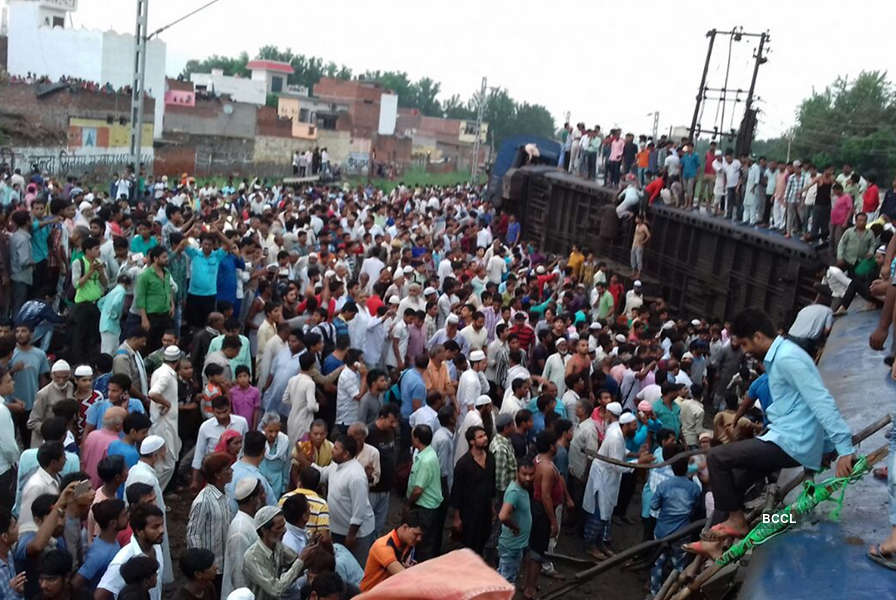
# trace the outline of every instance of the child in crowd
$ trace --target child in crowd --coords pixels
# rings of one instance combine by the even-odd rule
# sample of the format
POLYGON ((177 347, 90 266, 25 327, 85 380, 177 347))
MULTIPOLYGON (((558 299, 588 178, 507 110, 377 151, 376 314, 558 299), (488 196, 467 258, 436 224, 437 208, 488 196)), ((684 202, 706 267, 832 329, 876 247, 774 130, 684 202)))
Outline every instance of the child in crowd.
POLYGON ((221 593, 216 591, 216 580, 219 581, 217 570, 214 564, 215 556, 213 552, 207 549, 194 547, 186 549, 179 562, 180 569, 187 579, 186 583, 179 587, 175 595, 175 600, 217 600, 221 593))
POLYGON ((260 401, 261 403, 260 393, 257 387, 251 385, 251 376, 249 368, 244 365, 238 365, 235 370, 235 385, 229 389, 229 396, 231 401, 233 413, 244 417, 250 425, 250 429, 254 429, 257 427, 261 412, 260 401))
POLYGON ((216 363, 210 363, 205 366, 204 372, 207 382, 204 386, 200 394, 200 406, 202 419, 207 419, 213 417, 212 405, 215 398, 225 395, 225 392, 228 386, 225 376, 225 369, 220 365, 216 363))

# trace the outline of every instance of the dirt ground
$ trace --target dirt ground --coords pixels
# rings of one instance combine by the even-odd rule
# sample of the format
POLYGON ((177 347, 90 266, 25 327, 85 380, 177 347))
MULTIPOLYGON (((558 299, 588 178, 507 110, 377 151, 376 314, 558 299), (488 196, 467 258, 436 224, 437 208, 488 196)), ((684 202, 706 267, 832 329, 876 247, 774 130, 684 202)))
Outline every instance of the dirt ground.
MULTIPOLYGON (((620 566, 603 573, 564 596, 565 600, 591 600, 596 597, 606 600, 642 600, 646 595, 647 570, 624 570, 620 566)), ((188 490, 178 494, 169 494, 164 498, 169 509, 167 517, 169 540, 175 574, 175 583, 165 588, 165 598, 170 598, 184 579, 176 564, 185 547, 186 525, 193 496, 188 490)), ((640 491, 637 490, 631 502, 627 516, 635 523, 630 525, 619 522, 613 523, 613 549, 619 551, 641 542, 640 505, 640 491)), ((540 592, 544 593, 559 586, 576 572, 588 568, 592 564, 554 560, 554 564, 561 578, 542 577, 539 584, 540 592)), ((582 539, 564 527, 555 552, 585 559, 582 539)), ((394 493, 388 523, 391 527, 398 520, 402 499, 394 493)), ((446 550, 454 548, 449 545, 446 550)))

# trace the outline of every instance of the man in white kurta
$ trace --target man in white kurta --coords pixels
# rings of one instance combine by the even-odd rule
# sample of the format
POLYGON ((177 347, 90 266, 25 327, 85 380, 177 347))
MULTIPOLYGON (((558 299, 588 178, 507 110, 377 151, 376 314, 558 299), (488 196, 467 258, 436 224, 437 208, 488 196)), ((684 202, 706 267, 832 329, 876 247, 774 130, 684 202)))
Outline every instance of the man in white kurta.
POLYGON ((165 584, 174 582, 174 572, 172 566, 167 525, 167 514, 161 486, 154 466, 162 461, 167 452, 164 439, 157 435, 148 435, 140 445, 140 460, 128 470, 128 474, 125 484, 125 490, 133 483, 143 483, 151 486, 155 493, 155 504, 160 508, 164 515, 165 533, 161 546, 164 565, 163 571, 165 584))
POLYGON ((315 384, 308 371, 314 367, 313 356, 307 353, 300 358, 300 364, 308 369, 303 369, 300 373, 290 378, 282 398, 282 404, 289 407, 289 414, 287 422, 287 432, 291 448, 295 447, 296 442, 309 431, 315 413, 319 408, 315 392, 315 384))
MULTIPOLYGON (((609 546, 610 540, 610 524, 613 511, 617 502, 622 474, 631 470, 627 468, 596 459, 592 462, 584 494, 582 508, 589 514, 585 530, 586 545, 599 548, 609 546)), ((618 422, 610 423, 607 427, 604 440, 599 449, 597 454, 623 462, 626 458, 625 437, 631 437, 637 425, 637 420, 632 413, 623 413, 618 422)), ((606 414, 612 419, 610 411, 606 414)))
MULTIPOLYGON (((469 451, 469 445, 465 436, 468 429, 475 426, 484 427, 484 422, 480 410, 492 410, 491 399, 489 396, 483 394, 477 398, 472 409, 468 410, 454 437, 455 443, 454 464, 469 451)), ((489 432, 490 435, 494 432, 489 432)))
POLYGON ((223 566, 222 590, 221 599, 225 600, 232 590, 248 586, 243 571, 244 555, 247 549, 259 539, 255 527, 253 517, 258 508, 264 504, 264 494, 263 487, 257 478, 248 477, 241 480, 237 485, 234 492, 239 508, 229 526, 225 543, 225 552, 223 566))
POLYGON ((166 489, 174 474, 175 465, 181 449, 181 442, 178 432, 178 379, 174 368, 181 357, 181 351, 175 346, 168 346, 163 353, 163 364, 152 373, 149 394, 150 401, 150 417, 153 422, 148 433, 160 436, 165 442, 166 452, 161 460, 156 462, 155 467, 161 489, 166 489))

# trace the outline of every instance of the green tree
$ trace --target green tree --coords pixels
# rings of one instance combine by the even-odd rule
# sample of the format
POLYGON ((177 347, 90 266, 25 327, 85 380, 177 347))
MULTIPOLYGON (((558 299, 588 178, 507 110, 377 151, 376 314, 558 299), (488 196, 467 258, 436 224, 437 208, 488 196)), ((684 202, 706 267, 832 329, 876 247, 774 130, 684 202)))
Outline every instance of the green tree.
MULTIPOLYGON (((442 112, 437 96, 441 88, 440 84, 427 77, 425 77, 412 84, 410 90, 412 94, 411 103, 407 106, 413 106, 419 109, 425 116, 441 116, 442 112)), ((399 102, 402 100, 399 95, 399 102)))
POLYGON ((800 105, 793 133, 791 157, 809 160, 820 166, 839 166, 844 163, 850 163, 861 173, 875 172, 880 177, 887 173, 896 161, 896 94, 885 73, 878 71, 862 71, 855 80, 839 77, 821 92, 815 92, 800 105))
POLYGON ((441 103, 442 113, 446 118, 465 119, 475 118, 475 111, 471 110, 467 102, 463 101, 459 94, 454 94, 441 103))
POLYGON ((249 61, 248 53, 242 52, 238 57, 227 57, 216 55, 211 56, 201 60, 192 59, 187 62, 181 74, 184 79, 189 80, 190 73, 208 73, 213 69, 222 69, 224 75, 231 76, 247 76, 250 74, 246 66, 249 61))

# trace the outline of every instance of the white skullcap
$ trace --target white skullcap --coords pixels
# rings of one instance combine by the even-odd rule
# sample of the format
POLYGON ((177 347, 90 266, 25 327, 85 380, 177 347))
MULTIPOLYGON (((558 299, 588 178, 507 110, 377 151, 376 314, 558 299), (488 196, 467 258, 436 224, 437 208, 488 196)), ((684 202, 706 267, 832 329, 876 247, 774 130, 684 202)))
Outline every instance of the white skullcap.
POLYGON ((281 508, 276 506, 264 506, 259 508, 254 517, 254 526, 257 531, 272 520, 278 515, 282 514, 281 508))
POLYGON ((480 395, 475 401, 473 405, 477 407, 486 405, 491 403, 491 399, 488 395, 482 394, 484 395, 480 395))
POLYGON ((258 485, 259 481, 256 477, 244 477, 237 482, 234 489, 234 496, 237 501, 243 500, 252 494, 258 485))
POLYGON ((626 412, 620 416, 619 421, 620 425, 624 425, 633 422, 637 420, 634 414, 630 412, 626 412))
POLYGON ((619 417, 622 413, 622 405, 618 402, 610 402, 606 407, 607 411, 619 417))
POLYGON ((63 372, 68 371, 70 372, 71 370, 70 364, 66 361, 62 359, 60 359, 53 364, 51 369, 51 373, 63 372))
POLYGON ((486 356, 484 352, 480 350, 475 350, 471 352, 469 358, 470 362, 476 362, 484 360, 486 356))
POLYGON ((79 365, 74 371, 74 377, 93 377, 93 372, 92 368, 88 365, 79 365))
POLYGON ((164 349, 163 354, 163 360, 166 362, 173 362, 179 360, 181 357, 182 353, 179 347, 175 345, 169 345, 164 349))
POLYGON ((431 287, 426 287, 423 292, 424 295, 435 294, 438 292, 433 288, 431 287))
POLYGON ((142 442, 140 448, 140 454, 146 456, 154 453, 164 446, 165 442, 161 436, 155 435, 148 435, 142 442))
POLYGON ((227 595, 226 600, 255 600, 255 596, 251 590, 245 587, 243 587, 234 590, 227 595))
POLYGON ((388 302, 390 304, 399 304, 400 300, 398 296, 397 295, 393 295, 389 297, 388 302))
POLYGON ((455 325, 459 323, 459 319, 457 315, 453 314, 450 314, 446 319, 446 324, 455 324, 455 325))

